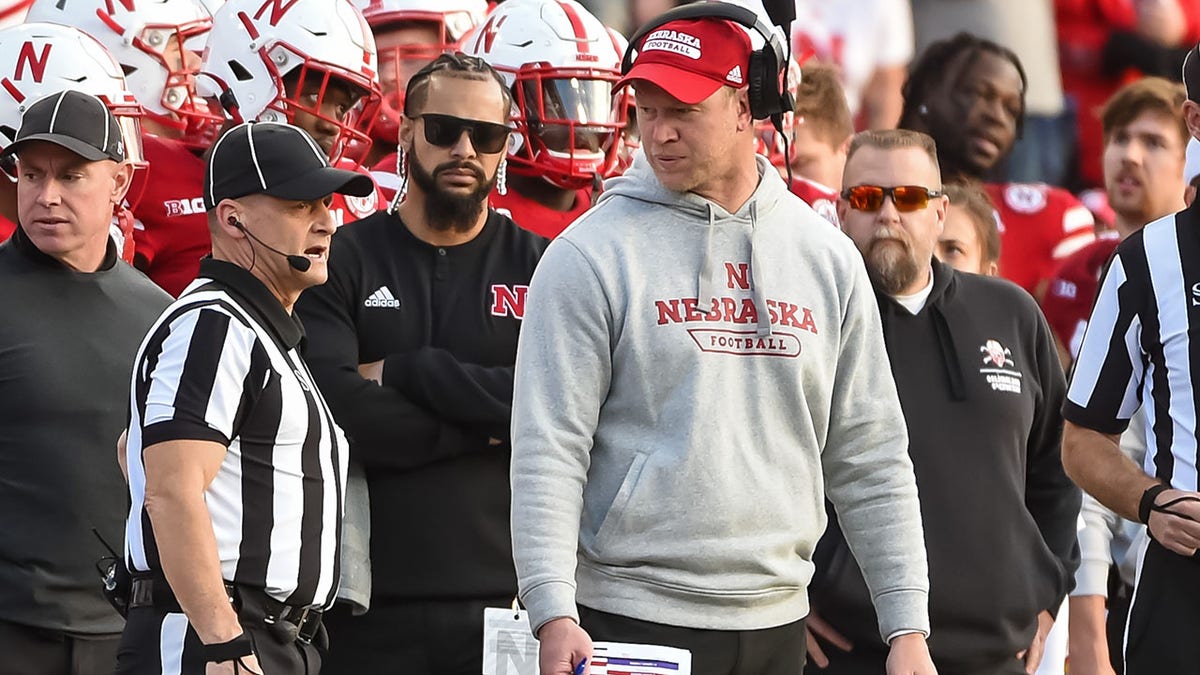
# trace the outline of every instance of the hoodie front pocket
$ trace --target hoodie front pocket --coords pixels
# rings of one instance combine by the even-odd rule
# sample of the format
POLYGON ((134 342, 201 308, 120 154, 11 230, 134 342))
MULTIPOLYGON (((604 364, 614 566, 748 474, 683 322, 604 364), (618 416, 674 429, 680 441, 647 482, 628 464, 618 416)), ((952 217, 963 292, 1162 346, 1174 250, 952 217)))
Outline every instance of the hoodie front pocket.
POLYGON ((612 502, 596 532, 595 541, 596 550, 602 550, 607 540, 615 533, 620 531, 619 527, 624 513, 636 489, 647 458, 647 454, 639 452, 635 456, 612 502))

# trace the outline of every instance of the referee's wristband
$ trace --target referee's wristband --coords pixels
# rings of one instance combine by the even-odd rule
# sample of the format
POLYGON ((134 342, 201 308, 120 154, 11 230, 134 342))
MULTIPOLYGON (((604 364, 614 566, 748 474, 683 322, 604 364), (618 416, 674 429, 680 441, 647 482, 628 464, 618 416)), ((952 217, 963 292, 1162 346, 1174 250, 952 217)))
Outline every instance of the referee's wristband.
POLYGON ((1157 497, 1163 492, 1171 488, 1167 485, 1161 484, 1155 484, 1146 489, 1143 494, 1139 503, 1138 512, 1138 517, 1140 522, 1148 526, 1151 513, 1154 508, 1157 497))
POLYGON ((205 662, 217 663, 237 660, 244 657, 253 655, 253 642, 247 633, 243 633, 232 639, 223 643, 203 644, 200 653, 205 662))

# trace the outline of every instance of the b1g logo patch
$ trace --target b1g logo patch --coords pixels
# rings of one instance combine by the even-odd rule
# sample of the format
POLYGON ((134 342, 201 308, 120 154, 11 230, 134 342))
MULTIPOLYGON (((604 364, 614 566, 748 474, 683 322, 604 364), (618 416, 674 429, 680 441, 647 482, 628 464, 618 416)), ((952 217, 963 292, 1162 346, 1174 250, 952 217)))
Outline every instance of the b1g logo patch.
POLYGON ((998 391, 1018 394, 1022 393, 1022 373, 1016 369, 1010 349, 1006 348, 997 340, 989 339, 979 349, 982 354, 982 366, 979 371, 983 375, 993 391, 998 391))

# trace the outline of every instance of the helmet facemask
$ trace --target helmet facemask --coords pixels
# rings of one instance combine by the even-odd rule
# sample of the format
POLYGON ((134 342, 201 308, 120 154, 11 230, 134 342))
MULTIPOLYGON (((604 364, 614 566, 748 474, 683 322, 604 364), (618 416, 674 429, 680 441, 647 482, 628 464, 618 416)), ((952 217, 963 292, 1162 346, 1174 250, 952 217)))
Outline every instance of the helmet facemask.
MULTIPOLYGON (((145 68, 149 70, 158 67, 159 73, 138 73, 139 67, 127 63, 124 67, 126 77, 131 83, 140 78, 158 78, 161 82, 161 93, 158 103, 159 111, 148 105, 144 116, 158 125, 175 131, 179 141, 192 148, 207 148, 215 139, 224 119, 221 112, 196 92, 196 77, 200 71, 199 55, 212 24, 209 18, 180 24, 146 23, 132 39, 132 46, 146 56, 145 68)), ((98 17, 120 35, 126 30, 109 15, 100 12, 98 17)))
MULTIPOLYGON (((305 60, 301 65, 281 77, 276 76, 276 89, 280 92, 258 119, 268 121, 273 117, 304 128, 327 154, 331 164, 343 158, 352 159, 365 153, 370 146, 372 119, 364 119, 363 112, 365 106, 376 103, 379 96, 378 87, 373 83, 352 75, 343 70, 305 60)), ((273 53, 283 47, 277 45, 273 53)))
POLYGON ((602 70, 582 70, 544 67, 540 64, 529 64, 516 73, 514 88, 514 121, 519 135, 516 148, 511 150, 507 160, 514 173, 538 176, 563 189, 581 189, 592 186, 596 176, 609 176, 617 162, 620 134, 624 126, 627 114, 624 106, 614 107, 612 101, 612 87, 619 77, 614 73, 602 70))

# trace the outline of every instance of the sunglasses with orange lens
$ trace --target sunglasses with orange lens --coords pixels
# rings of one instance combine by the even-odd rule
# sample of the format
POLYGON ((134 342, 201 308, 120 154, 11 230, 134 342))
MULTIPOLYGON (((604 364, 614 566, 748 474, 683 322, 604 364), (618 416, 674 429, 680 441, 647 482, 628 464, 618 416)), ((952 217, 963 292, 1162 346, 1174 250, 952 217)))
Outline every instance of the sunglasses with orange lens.
POLYGON ((872 185, 860 185, 844 189, 841 195, 853 209, 868 212, 878 211, 882 206, 885 198, 890 196, 899 212, 912 212, 926 208, 930 200, 943 195, 941 191, 930 190, 921 186, 906 186, 884 187, 872 185))

